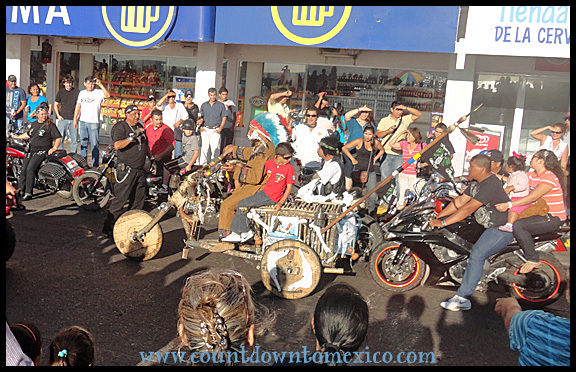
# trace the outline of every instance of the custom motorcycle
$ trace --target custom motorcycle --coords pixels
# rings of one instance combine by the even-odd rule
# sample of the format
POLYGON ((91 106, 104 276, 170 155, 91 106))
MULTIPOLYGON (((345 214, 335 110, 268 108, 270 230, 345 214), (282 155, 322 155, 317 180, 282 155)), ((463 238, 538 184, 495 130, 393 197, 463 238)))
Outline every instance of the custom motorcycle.
MULTIPOLYGON (((65 199, 70 199, 72 195, 72 189, 75 182, 85 171, 88 166, 88 164, 84 157, 74 153, 67 154, 63 149, 47 156, 38 169, 35 179, 35 188, 53 191, 59 196, 65 199)), ((13 184, 17 183, 22 171, 23 160, 26 156, 29 144, 27 140, 19 140, 11 137, 8 132, 6 139, 6 159, 7 179, 13 184)))
MULTIPOLYGON (((372 251, 369 266, 372 277, 379 285, 388 290, 402 292, 411 290, 422 284, 428 286, 444 283, 460 285, 474 243, 484 230, 472 217, 442 229, 430 229, 427 222, 436 215, 438 201, 450 199, 450 187, 446 185, 437 185, 421 195, 419 199, 381 226, 384 232, 384 241, 372 251)), ((526 274, 520 274, 519 269, 527 261, 522 250, 515 241, 488 260, 489 266, 488 272, 480 283, 480 287, 486 289, 489 282, 503 283, 508 287, 511 295, 518 299, 544 306, 556 301, 563 291, 565 284, 565 270, 551 252, 555 250, 569 232, 568 228, 552 233, 544 234, 535 237, 536 246, 540 257, 541 267, 526 274)))
MULTIPOLYGON (((100 171, 94 170, 89 170, 76 180, 72 192, 75 202, 81 207, 88 210, 97 210, 104 207, 108 202, 113 193, 114 184, 123 181, 116 178, 116 165, 117 155, 113 145, 109 145, 102 153, 102 163, 103 167, 100 171)), ((173 189, 171 188, 166 189, 162 186, 163 182, 163 177, 150 174, 146 178, 147 192, 147 201, 157 204, 159 204, 167 200, 172 193, 173 189)), ((174 189, 177 188, 177 180, 174 189)))

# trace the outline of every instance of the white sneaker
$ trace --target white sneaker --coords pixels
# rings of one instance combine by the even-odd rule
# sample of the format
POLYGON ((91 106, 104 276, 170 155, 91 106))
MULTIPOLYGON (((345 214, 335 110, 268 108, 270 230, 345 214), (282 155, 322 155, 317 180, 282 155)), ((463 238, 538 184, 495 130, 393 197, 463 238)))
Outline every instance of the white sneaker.
POLYGON ((452 298, 447 301, 441 303, 440 305, 445 309, 453 311, 468 310, 471 308, 471 304, 470 300, 467 299, 457 295, 454 295, 452 298))
POLYGON ((252 230, 249 231, 244 233, 241 233, 240 238, 241 238, 240 242, 243 243, 249 240, 254 237, 254 234, 252 230))
POLYGON ((241 236, 238 234, 234 232, 232 232, 226 237, 221 239, 221 241, 231 243, 237 243, 241 241, 241 236))

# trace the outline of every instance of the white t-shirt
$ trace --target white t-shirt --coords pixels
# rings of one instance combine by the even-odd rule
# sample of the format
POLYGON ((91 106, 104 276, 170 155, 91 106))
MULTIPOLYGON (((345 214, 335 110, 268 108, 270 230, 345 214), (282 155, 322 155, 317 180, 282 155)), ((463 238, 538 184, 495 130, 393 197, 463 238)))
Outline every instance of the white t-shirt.
POLYGON ((189 117, 188 113, 182 103, 177 102, 173 110, 167 101, 157 108, 163 111, 162 119, 164 124, 168 125, 174 131, 174 124, 179 121, 188 119, 189 117))
POLYGON ((295 157, 301 160, 302 166, 313 167, 319 167, 322 162, 322 158, 318 155, 317 150, 319 146, 318 144, 321 139, 329 134, 329 133, 326 129, 322 128, 318 125, 312 130, 305 124, 298 124, 293 130, 292 135, 293 141, 293 146, 295 150, 295 157))
POLYGON ((99 123, 101 104, 104 99, 104 92, 100 89, 95 89, 89 92, 89 91, 85 89, 80 91, 76 102, 81 104, 81 110, 79 120, 90 123, 99 123))

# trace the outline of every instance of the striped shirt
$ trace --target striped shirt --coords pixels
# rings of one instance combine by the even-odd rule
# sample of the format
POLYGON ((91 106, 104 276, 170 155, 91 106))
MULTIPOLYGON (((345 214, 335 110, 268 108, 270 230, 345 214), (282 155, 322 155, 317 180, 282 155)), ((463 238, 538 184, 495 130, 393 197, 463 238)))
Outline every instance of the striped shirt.
POLYGON ((512 317, 509 330, 510 344, 511 350, 520 351, 519 362, 519 366, 570 366, 570 320, 565 318, 555 316, 540 310, 520 311, 512 317))
MULTIPOLYGON (((405 163, 415 155, 418 154, 421 149, 427 145, 422 143, 417 144, 414 149, 410 152, 409 145, 409 141, 401 141, 400 143, 402 151, 403 162, 405 163)), ((416 175, 417 172, 415 167, 417 163, 415 162, 406 167, 403 172, 403 174, 408 175, 416 175)))
POLYGON ((529 172, 528 176, 530 180, 530 187, 535 188, 540 183, 551 185, 553 187, 551 191, 544 195, 543 198, 549 206, 549 214, 556 216, 562 220, 566 220, 567 216, 564 202, 564 198, 561 186, 559 180, 553 172, 547 170, 539 175, 533 171, 529 172))

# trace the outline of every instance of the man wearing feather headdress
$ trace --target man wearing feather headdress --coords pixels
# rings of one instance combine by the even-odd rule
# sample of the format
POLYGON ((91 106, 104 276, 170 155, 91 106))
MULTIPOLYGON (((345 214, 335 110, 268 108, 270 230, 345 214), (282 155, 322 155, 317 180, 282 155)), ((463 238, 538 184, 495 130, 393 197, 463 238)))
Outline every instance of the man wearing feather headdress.
MULTIPOLYGON (((287 141, 288 137, 285 120, 276 114, 266 112, 257 115, 249 124, 248 137, 254 146, 245 148, 240 146, 229 145, 223 150, 223 155, 230 153, 233 158, 247 163, 227 164, 221 168, 233 173, 236 187, 232 194, 222 202, 219 215, 218 231, 220 240, 231 233, 230 227, 239 201, 251 196, 263 189, 266 182, 265 162, 275 157, 275 146, 281 142, 287 141)), ((222 242, 209 250, 213 252, 222 252, 234 248, 233 244, 222 242)))

